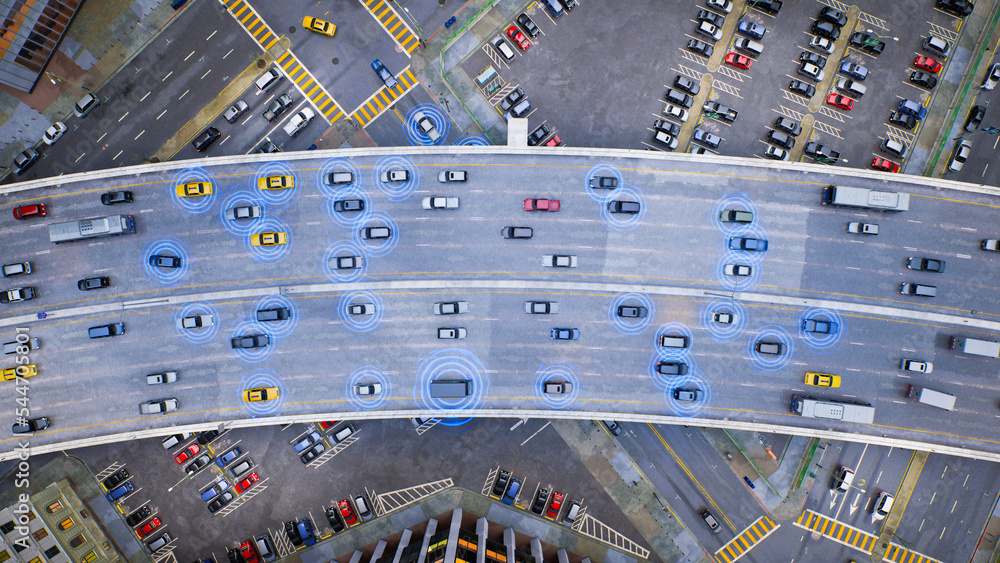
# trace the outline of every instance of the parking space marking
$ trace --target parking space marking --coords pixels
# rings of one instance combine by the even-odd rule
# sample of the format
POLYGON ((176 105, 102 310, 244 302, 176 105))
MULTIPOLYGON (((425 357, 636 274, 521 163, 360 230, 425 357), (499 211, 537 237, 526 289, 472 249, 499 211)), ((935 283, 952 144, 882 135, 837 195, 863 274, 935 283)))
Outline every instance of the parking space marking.
POLYGON ((719 80, 713 80, 712 88, 720 90, 736 97, 743 100, 739 89, 719 80))
POLYGON ((682 58, 686 59, 697 64, 707 67, 708 58, 705 58, 690 52, 686 50, 681 50, 682 58))
POLYGON ((246 490, 230 503, 215 513, 218 516, 226 517, 233 512, 248 502, 260 493, 267 489, 266 483, 269 478, 265 478, 259 481, 252 487, 246 490))
POLYGON ((307 465, 308 468, 319 468, 335 456, 358 440, 358 432, 354 432, 346 438, 340 442, 335 444, 332 448, 315 459, 308 464, 307 465))
MULTIPOLYGON (((887 32, 889 31, 885 20, 876 17, 863 11, 859 13, 858 20, 866 23, 874 27, 878 27, 887 32)), ((842 11, 846 12, 846 6, 842 11)))
POLYGON ((249 4, 244 0, 220 0, 229 12, 239 24, 251 37, 256 42, 262 47, 265 52, 269 50, 274 44, 278 42, 279 38, 249 4))
POLYGON ((827 134, 839 139, 844 139, 841 135, 841 130, 837 128, 831 126, 822 121, 816 120, 814 123, 813 129, 827 134))
POLYGON ((818 113, 836 120, 842 123, 845 122, 845 117, 851 117, 844 113, 836 111, 830 108, 825 105, 820 106, 818 113))
POLYGON ((808 108, 809 104, 809 99, 799 95, 783 89, 782 92, 784 95, 785 99, 803 106, 808 108))
POLYGON ((268 533, 275 544, 279 559, 280 558, 284 558, 296 551, 294 547, 282 528, 279 528, 279 533, 272 533, 268 527, 268 533))
POLYGON ((517 87, 515 85, 508 83, 489 97, 490 104, 495 106, 504 98, 517 87))
POLYGON ((417 79, 408 65, 396 78, 398 85, 394 90, 383 86, 351 113, 350 119, 364 128, 382 114, 398 100, 417 86, 417 79))
POLYGON ((953 42, 957 39, 958 35, 957 31, 950 30, 932 22, 926 22, 931 26, 930 34, 945 39, 946 41, 953 42))
MULTIPOLYGON (((690 78, 694 79, 695 81, 699 81, 704 73, 699 71, 695 70, 683 65, 679 65, 679 69, 677 72, 690 78)), ((673 86, 663 85, 668 88, 673 86)))
POLYGON ((793 109, 782 105, 779 105, 780 110, 772 110, 779 114, 794 120, 797 121, 801 121, 804 117, 806 115, 793 109))
POLYGON ((292 52, 288 50, 283 53, 276 59, 276 63, 282 67, 288 77, 312 104, 330 123, 334 123, 345 115, 339 104, 335 101, 326 89, 321 85, 292 52))
POLYGON ((727 66, 720 66, 717 70, 718 73, 731 78, 740 82, 745 82, 744 78, 749 78, 749 75, 744 74, 736 71, 732 69, 727 66))
POLYGON ((761 516, 725 545, 714 553, 720 560, 730 563, 739 559, 780 527, 780 525, 776 524, 765 516, 761 516))
POLYGON ((899 139, 903 139, 908 144, 912 142, 915 137, 914 135, 908 132, 893 126, 888 125, 887 135, 899 139))
POLYGON ((481 47, 490 60, 492 65, 496 67, 501 67, 502 64, 508 71, 510 67, 501 58, 492 45, 487 42, 481 47))
POLYGON ((96 475, 95 478, 107 492, 111 491, 105 487, 103 481, 109 477, 120 469, 124 467, 124 463, 116 462, 106 468, 96 475))
POLYGON ((429 430, 439 423, 439 419, 435 418, 431 418, 426 420, 419 426, 415 428, 416 434, 421 435, 429 430))
POLYGON ((368 11, 400 47, 407 56, 421 44, 416 35, 389 4, 384 0, 360 0, 368 11))

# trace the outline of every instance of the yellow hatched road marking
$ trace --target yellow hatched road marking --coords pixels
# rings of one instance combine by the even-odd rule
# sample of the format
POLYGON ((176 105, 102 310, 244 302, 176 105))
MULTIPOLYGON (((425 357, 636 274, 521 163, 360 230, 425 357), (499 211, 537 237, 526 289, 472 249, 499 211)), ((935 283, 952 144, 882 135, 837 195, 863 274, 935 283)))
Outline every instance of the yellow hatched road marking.
POLYGON ((383 28, 403 50, 407 56, 420 45, 418 38, 410 28, 396 12, 394 8, 383 0, 361 0, 361 2, 369 12, 379 23, 383 28))
POLYGON ((716 557, 720 557, 729 562, 735 561, 747 553, 754 547, 776 530, 779 526, 766 517, 760 517, 748 526, 728 543, 715 552, 716 557))
POLYGON ((407 68, 395 77, 400 86, 396 89, 390 89, 384 86, 377 91, 351 113, 351 119, 363 127, 370 123, 385 111, 397 100, 414 88, 418 82, 410 67, 407 68))
MULTIPOLYGON (((879 537, 843 523, 830 519, 811 510, 807 510, 800 515, 794 525, 809 530, 817 532, 840 544, 856 549, 870 555, 879 537)), ((901 563, 942 563, 942 562, 922 554, 910 550, 892 541, 884 559, 901 563)))

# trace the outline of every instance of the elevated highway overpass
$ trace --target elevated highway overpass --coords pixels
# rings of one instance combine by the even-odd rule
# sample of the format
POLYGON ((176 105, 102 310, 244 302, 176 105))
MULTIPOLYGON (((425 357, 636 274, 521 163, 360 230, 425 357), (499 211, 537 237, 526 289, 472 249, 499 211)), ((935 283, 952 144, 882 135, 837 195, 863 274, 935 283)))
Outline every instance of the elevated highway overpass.
MULTIPOLYGON (((808 164, 612 150, 453 147, 292 153, 216 158, 99 171, 9 186, 4 208, 41 202, 49 209, 47 218, 4 222, 0 232, 3 264, 30 261, 33 274, 6 279, 4 289, 32 286, 38 298, 2 307, 0 338, 7 343, 20 333, 39 339, 42 347, 26 354, 40 374, 0 388, 10 414, 26 396, 32 416, 50 416, 53 426, 26 439, 10 435, 2 441, 0 458, 15 457, 25 442, 34 454, 188 430, 320 420, 401 417, 481 417, 610 418, 826 436, 995 460, 1000 459, 995 423, 1000 401, 1000 360, 961 355, 947 347, 951 334, 996 340, 999 333, 995 253, 979 250, 980 239, 995 238, 996 191, 993 187, 808 164), (52 245, 45 225, 113 213, 132 214, 138 231, 131 235, 52 245), (833 184, 910 193, 910 209, 899 214, 821 205, 822 189, 833 184), (802 418, 788 411, 792 394, 869 403, 876 409, 872 425, 802 418), (949 413, 905 398, 910 383, 956 394, 957 407, 949 413), (463 399, 436 399, 429 394, 431 380, 469 379, 473 391, 463 399), (140 416, 139 402, 177 397, 180 409, 162 416, 140 416), (229 339, 256 332, 270 335, 267 348, 233 350, 229 339), (943 274, 906 269, 910 255, 946 260, 943 274), (803 382, 806 371, 841 375, 839 389, 809 387, 803 382), (768 251, 754 253, 729 249, 731 236, 766 239, 768 251), (133 204, 102 207, 98 194, 123 188, 135 192, 133 204), (226 219, 227 208, 260 204, 265 216, 244 222, 226 219), (124 322, 126 335, 88 340, 88 326, 124 322), (212 195, 180 199, 176 187, 194 181, 212 182, 212 195), (278 387, 276 401, 244 403, 241 392, 255 387, 278 387), (525 212, 524 198, 559 199, 559 213, 525 212), (292 190, 259 190, 260 178, 288 174, 296 180, 292 190), (899 294, 903 281, 936 286, 933 300, 899 294), (256 310, 287 306, 292 318, 275 323, 255 321, 256 310), (754 222, 738 225, 718 220, 722 209, 751 210, 754 222), (459 209, 422 209, 427 196, 458 196, 459 209), (287 245, 253 247, 252 235, 284 231, 287 245), (879 234, 870 238, 845 232, 851 220, 880 224, 879 234), (899 361, 908 358, 934 362, 931 374, 903 372, 899 361), (807 318, 836 322, 832 334, 806 333, 801 327, 807 318), (148 265, 152 254, 179 256, 182 267, 170 271, 148 265), (190 330, 178 328, 180 318, 211 314, 213 326, 190 330), (108 275, 112 287, 81 293, 77 280, 108 275), (558 302, 557 314, 525 314, 525 301, 558 302), (435 303, 467 301, 467 314, 435 315, 435 303), (678 350, 657 345, 661 334, 685 335, 690 347, 678 350), (149 387, 146 374, 176 370, 178 382, 149 387), (532 228, 531 240, 504 240, 500 231, 509 226, 532 228), (575 256, 576 268, 551 268, 542 263, 548 255, 575 256), (362 213, 338 213, 335 200, 364 199, 362 213), (611 200, 639 203, 635 215, 609 213, 611 200), (542 392, 546 381, 570 382, 573 390, 561 396, 542 392), (437 177, 444 170, 465 170, 467 183, 441 183, 437 177), (352 172, 353 183, 330 186, 323 180, 330 172, 352 172), (391 238, 370 240, 359 234, 367 227, 390 227, 391 238), (336 270, 336 257, 361 256, 361 269, 336 270), (686 363, 684 375, 658 374, 658 362, 686 363), (438 328, 465 328, 464 340, 438 340, 438 328), (783 353, 771 357, 756 350, 758 341, 782 343, 783 353), (619 185, 611 190, 589 187, 592 176, 614 177, 619 185), (355 396, 355 384, 381 383, 379 396, 355 396), (408 170, 409 180, 385 184, 379 177, 389 170, 408 170), (645 306, 645 318, 620 318, 619 306, 645 306), (579 340, 553 340, 552 328, 578 329, 579 340), (726 275, 728 264, 751 266, 748 278, 726 275), (694 402, 679 401, 677 390, 698 391, 694 402), (368 305, 372 314, 351 315, 349 305, 368 305), (716 322, 716 313, 733 316, 730 324, 716 322)), ((2 357, 3 367, 13 367, 17 354, 2 357)))

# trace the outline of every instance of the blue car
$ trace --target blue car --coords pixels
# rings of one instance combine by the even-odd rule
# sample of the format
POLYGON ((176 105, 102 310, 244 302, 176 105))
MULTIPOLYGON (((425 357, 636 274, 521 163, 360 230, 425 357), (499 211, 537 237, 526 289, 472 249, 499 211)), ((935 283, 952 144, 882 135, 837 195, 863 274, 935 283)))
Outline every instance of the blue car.
POLYGON ((133 485, 129 482, 125 483, 106 494, 106 496, 109 502, 113 503, 124 496, 128 493, 134 491, 133 485))
POLYGON ((375 59, 371 64, 371 68, 375 71, 382 80, 387 88, 393 89, 399 85, 393 76, 379 59, 375 59))
POLYGON ((502 498, 502 502, 507 505, 512 505, 519 491, 521 484, 521 480, 516 478, 512 479, 511 483, 506 492, 502 498))
POLYGON ((754 39, 762 39, 766 32, 766 28, 750 21, 742 20, 738 26, 738 31, 742 34, 750 37, 754 39))
POLYGON ((919 121, 927 115, 927 109, 918 103, 907 99, 903 99, 898 104, 898 109, 899 111, 912 116, 919 121))
POLYGON ((232 449, 226 452, 220 456, 216 459, 216 464, 221 468, 233 461, 242 454, 241 450, 237 447, 233 447, 232 449))
POLYGON ((860 81, 864 81, 869 71, 863 66, 853 63, 845 62, 840 65, 840 72, 860 81))
POLYGON ((299 536, 304 542, 307 547, 313 545, 317 542, 312 531, 310 521, 307 519, 300 519, 297 524, 297 529, 299 536))

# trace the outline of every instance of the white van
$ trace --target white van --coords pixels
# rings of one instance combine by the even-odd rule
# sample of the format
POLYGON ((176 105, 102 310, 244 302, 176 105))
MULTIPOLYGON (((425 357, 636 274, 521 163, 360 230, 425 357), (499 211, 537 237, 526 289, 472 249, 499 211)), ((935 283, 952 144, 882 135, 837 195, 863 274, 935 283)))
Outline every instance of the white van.
POLYGON ((563 524, 572 526, 575 521, 578 517, 581 509, 581 505, 580 501, 576 500, 572 500, 568 511, 563 519, 563 524))

